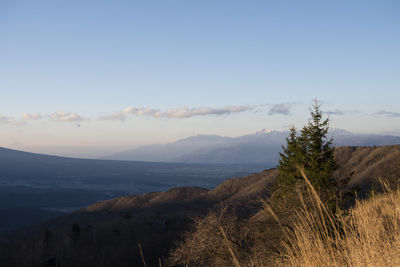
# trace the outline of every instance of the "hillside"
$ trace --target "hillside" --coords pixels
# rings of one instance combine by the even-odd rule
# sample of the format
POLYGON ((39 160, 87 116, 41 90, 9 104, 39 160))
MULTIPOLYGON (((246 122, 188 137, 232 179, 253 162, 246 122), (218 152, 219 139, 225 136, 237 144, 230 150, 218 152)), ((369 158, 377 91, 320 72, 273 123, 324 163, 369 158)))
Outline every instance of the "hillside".
MULTIPOLYGON (((71 214, 54 219, 46 223, 26 230, 17 234, 24 237, 24 241, 15 241, 2 250, 2 262, 6 262, 8 266, 21 266, 46 262, 57 262, 58 266, 140 266, 142 262, 138 246, 140 242, 147 263, 151 266, 157 265, 159 257, 164 264, 171 250, 187 231, 197 233, 206 227, 216 227, 212 211, 225 210, 229 220, 238 220, 237 226, 242 222, 249 227, 259 227, 266 224, 259 200, 267 197, 275 181, 276 170, 272 169, 249 176, 227 180, 212 190, 195 187, 174 188, 165 192, 157 192, 134 196, 128 196, 96 203, 71 214), (193 224, 193 218, 205 218, 206 224, 203 219, 195 219, 199 223, 193 224), (21 247, 29 248, 21 251, 21 247)), ((338 176, 351 178, 350 186, 357 186, 366 192, 381 178, 391 178, 400 177, 400 145, 379 147, 343 147, 337 149, 336 155, 339 165, 338 176)), ((241 233, 242 229, 231 229, 229 233, 241 233)), ((255 228, 248 233, 247 229, 243 234, 256 233, 255 228)), ((225 219, 221 217, 215 222, 223 223, 225 219)), ((194 255, 201 252, 199 248, 194 255)))
POLYGON ((54 257, 64 264, 60 266, 105 266, 109 264, 113 266, 141 266, 141 262, 138 247, 139 242, 146 256, 146 261, 152 266, 156 265, 159 256, 164 260, 169 248, 173 247, 185 231, 190 229, 193 217, 202 217, 211 210, 227 204, 235 204, 241 207, 242 214, 255 213, 259 207, 258 198, 262 196, 267 196, 269 188, 273 185, 275 174, 274 169, 242 178, 229 179, 212 190, 195 187, 174 188, 165 192, 157 192, 134 196, 128 196, 96 203, 71 214, 54 219, 38 226, 29 228, 16 235, 25 237, 23 243, 14 242, 14 246, 7 245, 5 249, 0 250, 4 253, 0 259, 4 259, 5 255, 13 255, 13 261, 7 262, 7 266, 23 266, 32 262, 40 263, 54 257), (28 246, 30 250, 24 250, 22 257, 17 247, 28 246), (78 225, 79 230, 73 230, 74 225, 78 225), (69 254, 73 255, 72 259, 65 256, 69 254), (25 238, 31 235, 31 239, 25 238))
POLYGON ((346 177, 350 176, 351 180, 350 181, 349 186, 359 186, 365 188, 367 188, 376 182, 378 178, 383 178, 391 180, 400 178, 400 145, 396 145, 392 146, 368 147, 341 147, 336 150, 336 158, 339 164, 338 175, 340 177, 346 177))
MULTIPOLYGON (((283 242, 274 266, 291 267, 349 266, 400 266, 399 248, 400 244, 400 228, 399 221, 400 217, 398 212, 400 208, 400 189, 387 189, 384 193, 359 201, 343 215, 337 216, 328 213, 324 213, 332 219, 328 223, 328 227, 320 220, 321 212, 316 208, 301 208, 294 218, 293 231, 286 231, 288 238, 283 242), (334 233, 330 232, 329 228, 334 228, 334 233), (341 228, 336 228, 338 224, 341 228)), ((261 267, 272 266, 260 261, 256 266, 261 267)), ((316 203, 317 197, 313 201, 316 203)))

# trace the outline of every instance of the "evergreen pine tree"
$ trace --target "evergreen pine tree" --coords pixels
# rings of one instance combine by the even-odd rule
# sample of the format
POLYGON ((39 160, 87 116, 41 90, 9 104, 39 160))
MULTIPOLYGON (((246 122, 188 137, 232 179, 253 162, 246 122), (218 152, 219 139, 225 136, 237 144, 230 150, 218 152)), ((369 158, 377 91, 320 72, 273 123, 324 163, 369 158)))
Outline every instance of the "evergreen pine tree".
POLYGON ((307 125, 305 125, 298 136, 295 127, 290 128, 290 133, 286 140, 286 147, 283 146, 283 152, 281 153, 278 168, 278 181, 280 187, 293 187, 298 181, 303 179, 297 167, 304 168, 305 173, 311 183, 320 193, 321 197, 327 201, 335 196, 337 192, 337 187, 336 180, 333 173, 336 169, 336 162, 334 158, 334 151, 333 140, 328 138, 329 124, 329 118, 323 119, 322 112, 317 100, 311 111, 311 119, 307 125))
POLYGON ((277 168, 279 172, 278 173, 278 180, 281 187, 285 186, 290 188, 294 186, 297 180, 302 179, 300 172, 297 167, 302 162, 301 158, 303 153, 298 140, 296 128, 293 125, 290 129, 290 133, 286 139, 286 147, 282 145, 282 153, 278 153, 280 154, 279 164, 277 168))
POLYGON ((307 126, 304 126, 301 132, 301 139, 304 144, 304 149, 303 151, 305 159, 303 165, 307 177, 316 189, 325 191, 335 186, 334 172, 336 169, 336 162, 334 158, 334 147, 332 138, 328 139, 329 123, 329 117, 323 120, 322 115, 322 111, 320 110, 320 106, 317 101, 316 101, 311 112, 312 117, 307 126))

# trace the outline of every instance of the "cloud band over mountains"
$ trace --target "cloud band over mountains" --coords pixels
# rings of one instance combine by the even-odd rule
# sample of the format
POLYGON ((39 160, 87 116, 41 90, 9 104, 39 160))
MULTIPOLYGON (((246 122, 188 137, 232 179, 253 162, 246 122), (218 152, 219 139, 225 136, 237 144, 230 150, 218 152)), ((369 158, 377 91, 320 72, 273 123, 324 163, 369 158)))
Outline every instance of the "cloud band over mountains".
POLYGON ((228 115, 234 113, 238 113, 251 110, 255 107, 249 106, 230 106, 223 108, 213 108, 207 107, 193 108, 185 107, 173 109, 169 109, 165 111, 161 111, 160 109, 142 108, 128 107, 117 113, 110 115, 101 117, 101 119, 106 120, 119 120, 124 121, 129 115, 140 116, 146 116, 156 118, 190 118, 196 116, 201 116, 214 115, 218 116, 223 115, 228 115))
MULTIPOLYGON (((248 105, 236 106, 233 105, 220 108, 204 107, 198 107, 192 108, 188 107, 174 108, 164 110, 145 107, 147 108, 128 107, 115 113, 92 119, 94 120, 124 121, 130 116, 141 116, 153 118, 164 118, 181 119, 202 116, 218 116, 229 115, 249 111, 253 111, 256 113, 263 113, 270 116, 277 115, 282 115, 287 116, 291 114, 291 107, 297 103, 280 103, 278 104, 248 105), (269 109, 264 109, 269 106, 269 109)), ((61 122, 69 123, 73 122, 79 127, 78 122, 90 120, 77 113, 71 112, 67 112, 63 110, 60 110, 56 112, 47 114, 35 113, 23 113, 19 120, 0 113, 0 124, 10 124, 24 125, 32 121, 38 121, 61 122)), ((346 111, 338 109, 323 111, 324 114, 331 115, 337 115, 356 114, 398 118, 400 117, 400 112, 394 112, 385 110, 381 110, 377 112, 368 114, 360 111, 346 111)))

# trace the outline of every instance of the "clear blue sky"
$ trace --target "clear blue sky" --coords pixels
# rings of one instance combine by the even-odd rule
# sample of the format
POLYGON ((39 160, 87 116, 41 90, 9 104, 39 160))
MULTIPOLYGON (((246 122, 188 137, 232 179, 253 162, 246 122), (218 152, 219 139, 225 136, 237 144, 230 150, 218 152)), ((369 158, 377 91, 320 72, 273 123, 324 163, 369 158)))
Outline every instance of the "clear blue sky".
POLYGON ((308 108, 315 97, 322 101, 324 110, 331 112, 332 126, 356 132, 400 134, 400 1, 147 1, 0 1, 0 145, 4 146, 16 141, 29 145, 137 145, 172 141, 192 134, 214 134, 236 136, 267 128, 282 130, 293 124, 300 127, 308 120, 308 108))

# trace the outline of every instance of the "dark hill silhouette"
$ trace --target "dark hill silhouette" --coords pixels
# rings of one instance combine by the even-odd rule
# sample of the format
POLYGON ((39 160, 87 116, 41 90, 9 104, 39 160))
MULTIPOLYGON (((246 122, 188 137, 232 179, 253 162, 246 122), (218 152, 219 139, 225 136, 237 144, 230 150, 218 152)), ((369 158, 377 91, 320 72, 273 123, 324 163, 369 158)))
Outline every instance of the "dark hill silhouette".
MULTIPOLYGON (((138 244, 142 246, 145 259, 150 266, 158 266, 159 256, 163 263, 171 249, 187 230, 193 229, 193 217, 205 217, 210 211, 229 206, 229 212, 234 213, 240 218, 249 218, 256 222, 260 216, 260 204, 259 199, 268 197, 271 188, 275 182, 277 171, 272 169, 259 173, 241 178, 235 178, 227 180, 212 190, 195 187, 188 187, 176 188, 163 192, 148 193, 136 196, 127 196, 96 203, 71 214, 54 219, 40 225, 32 227, 13 236, 13 242, 2 248, 2 256, 0 260, 8 266, 22 266, 50 261, 57 262, 58 266, 138 266, 142 265, 138 244), (23 241, 16 241, 18 235, 23 241)), ((357 186, 366 192, 381 178, 389 178, 400 177, 400 145, 380 147, 344 147, 336 149, 336 155, 339 165, 338 176, 343 177, 351 177, 350 186, 357 186)))

